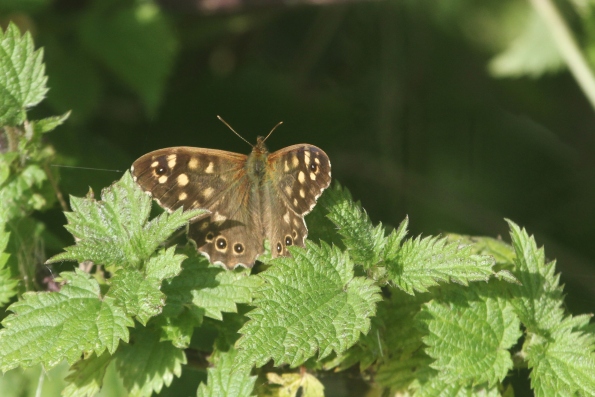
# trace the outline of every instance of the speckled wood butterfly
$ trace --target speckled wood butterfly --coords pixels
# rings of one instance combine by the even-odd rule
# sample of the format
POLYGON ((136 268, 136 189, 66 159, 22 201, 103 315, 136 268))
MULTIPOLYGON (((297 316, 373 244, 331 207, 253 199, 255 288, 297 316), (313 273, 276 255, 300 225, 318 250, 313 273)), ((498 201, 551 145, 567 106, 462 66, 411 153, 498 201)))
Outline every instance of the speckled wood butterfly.
POLYGON ((238 266, 252 267, 257 257, 264 252, 264 239, 270 240, 272 257, 288 254, 287 247, 293 245, 303 246, 308 231, 303 216, 311 211, 322 192, 329 186, 331 179, 331 167, 329 159, 325 152, 316 146, 305 144, 293 145, 269 154, 264 142, 267 138, 259 137, 249 156, 220 150, 190 147, 174 147, 157 150, 144 155, 133 163, 131 170, 134 181, 157 201, 159 205, 168 210, 202 208, 210 209, 210 214, 196 220, 189 226, 188 236, 196 244, 198 251, 208 257, 211 262, 232 269, 238 266))

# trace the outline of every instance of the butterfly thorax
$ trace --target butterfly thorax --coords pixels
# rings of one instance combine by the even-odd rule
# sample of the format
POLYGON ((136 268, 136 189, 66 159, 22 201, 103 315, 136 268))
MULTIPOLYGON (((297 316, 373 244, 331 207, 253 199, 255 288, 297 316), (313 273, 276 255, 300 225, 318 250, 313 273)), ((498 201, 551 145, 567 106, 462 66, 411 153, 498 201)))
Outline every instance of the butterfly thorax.
POLYGON ((266 170, 267 158, 269 154, 268 150, 265 145, 263 137, 259 136, 257 139, 257 144, 253 148, 252 152, 248 157, 245 166, 246 171, 248 175, 252 180, 261 182, 266 174, 266 170))

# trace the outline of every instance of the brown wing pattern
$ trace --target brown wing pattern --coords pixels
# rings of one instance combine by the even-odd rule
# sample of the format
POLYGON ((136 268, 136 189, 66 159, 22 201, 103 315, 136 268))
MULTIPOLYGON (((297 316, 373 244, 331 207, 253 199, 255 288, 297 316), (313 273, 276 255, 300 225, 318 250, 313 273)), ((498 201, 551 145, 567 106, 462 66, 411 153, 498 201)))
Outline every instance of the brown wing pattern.
POLYGON ((287 246, 294 245, 304 246, 304 241, 307 236, 307 228, 304 221, 303 216, 311 211, 322 192, 329 186, 331 179, 331 168, 330 161, 325 152, 316 146, 305 144, 291 146, 272 153, 268 158, 269 180, 264 184, 265 188, 266 201, 268 201, 270 210, 265 214, 267 227, 266 234, 271 244, 271 250, 273 257, 287 254, 287 246))
POLYGON ((197 208, 205 208, 210 210, 211 214, 189 225, 188 236, 196 243, 197 249, 208 257, 212 263, 219 263, 231 269, 239 265, 250 267, 254 264, 256 256, 263 251, 263 239, 261 223, 257 216, 249 211, 251 201, 257 200, 246 176, 245 167, 247 156, 225 151, 188 147, 172 147, 151 152, 136 160, 131 169, 134 180, 163 207, 169 211, 182 207, 186 209, 197 208))

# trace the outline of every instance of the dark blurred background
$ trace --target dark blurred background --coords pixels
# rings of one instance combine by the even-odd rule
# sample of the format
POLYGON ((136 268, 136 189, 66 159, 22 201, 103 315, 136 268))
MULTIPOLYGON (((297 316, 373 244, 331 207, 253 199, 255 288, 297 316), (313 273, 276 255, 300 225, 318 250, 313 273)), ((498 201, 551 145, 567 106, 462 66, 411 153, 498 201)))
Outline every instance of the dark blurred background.
MULTIPOLYGON (((595 120, 593 107, 571 74, 552 39, 552 28, 534 9, 537 0, 343 1, 143 0, 0 0, 0 23, 4 28, 11 20, 32 33, 36 44, 44 47, 50 90, 46 101, 32 111, 30 119, 73 110, 69 121, 46 137, 57 151, 56 164, 124 170, 139 156, 154 149, 179 145, 199 146, 248 153, 251 149, 215 118, 219 114, 251 143, 281 121, 285 122, 266 143, 272 151, 296 143, 312 143, 324 149, 332 160, 333 176, 359 200, 374 221, 394 226, 409 214, 411 233, 424 235, 451 232, 508 238, 505 217, 527 228, 546 249, 547 258, 556 259, 568 294, 567 305, 574 314, 592 312, 595 293, 595 120)), ((588 63, 595 54, 595 33, 592 3, 569 0, 556 3, 561 17, 573 32, 588 63)), ((60 169, 62 193, 81 196, 91 187, 97 192, 120 177, 121 173, 76 169, 60 169)), ((41 215, 55 241, 46 245, 50 255, 71 242, 60 207, 41 215)))

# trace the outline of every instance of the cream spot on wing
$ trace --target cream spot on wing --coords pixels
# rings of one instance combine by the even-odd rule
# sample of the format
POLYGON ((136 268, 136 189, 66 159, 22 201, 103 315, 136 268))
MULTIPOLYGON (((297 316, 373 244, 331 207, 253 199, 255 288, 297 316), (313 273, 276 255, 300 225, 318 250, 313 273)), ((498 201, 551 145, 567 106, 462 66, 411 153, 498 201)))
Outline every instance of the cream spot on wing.
POLYGON ((178 199, 178 200, 182 201, 186 199, 187 197, 187 193, 183 192, 179 194, 178 199))
POLYGON ((203 195, 207 200, 214 192, 214 188, 210 187, 208 187, 203 191, 203 195))
POLYGON ((293 221, 294 225, 297 227, 301 226, 300 225, 300 223, 298 219, 298 218, 294 218, 293 221))
POLYGON ((309 151, 305 151, 304 154, 304 160, 306 165, 309 165, 311 160, 311 153, 309 151))
POLYGON ((205 168, 205 172, 209 174, 214 172, 214 164, 211 160, 208 165, 206 169, 205 168))
POLYGON ((199 162, 197 158, 196 157, 192 157, 188 163, 188 165, 189 169, 193 170, 198 168, 199 164, 199 162))
POLYGON ((302 198, 305 198, 305 193, 304 189, 300 189, 299 193, 302 198))
POLYGON ((285 172, 289 172, 290 171, 289 164, 287 160, 285 160, 284 165, 284 170, 285 172))
POLYGON ((185 186, 188 184, 189 180, 188 176, 185 174, 180 174, 177 178, 177 182, 179 186, 185 186))
POLYGON ((296 168, 299 164, 299 160, 296 154, 293 154, 292 159, 292 164, 293 168, 296 168))
POLYGON ((217 212, 215 212, 212 217, 213 221, 218 222, 222 222, 226 220, 227 218, 223 215, 217 212))
POLYGON ((176 163, 177 156, 176 154, 172 154, 167 156, 168 167, 171 169, 175 167, 176 163))
POLYGON ((298 201, 295 197, 293 201, 294 206, 297 206, 298 205, 298 201))
POLYGON ((286 212, 283 217, 284 221, 289 224, 290 223, 290 219, 289 212, 286 212))
POLYGON ((298 175, 298 178, 299 182, 303 184, 305 181, 305 175, 303 171, 300 171, 298 175))
POLYGON ((221 181, 226 182, 229 178, 228 174, 224 173, 225 174, 221 174, 220 177, 221 181))
POLYGON ((159 164, 159 163, 158 161, 154 161, 151 165, 152 168, 156 168, 159 164))
POLYGON ((200 224, 199 229, 202 231, 206 230, 208 227, 209 223, 208 221, 204 221, 200 224))
POLYGON ((168 178, 166 175, 164 175, 158 178, 158 182, 161 184, 165 184, 163 183, 167 182, 168 178))
POLYGON ((285 188, 285 191, 287 195, 291 195, 292 194, 292 190, 291 186, 287 185, 285 188))
POLYGON ((316 156, 314 160, 315 162, 315 163, 319 165, 320 163, 320 159, 317 157, 316 156))
POLYGON ((192 208, 200 208, 200 204, 196 199, 192 204, 192 208))
POLYGON ((133 172, 134 172, 135 167, 134 166, 133 164, 130 168, 130 171, 133 172))
POLYGON ((312 180, 316 180, 316 174, 314 172, 310 172, 310 179, 312 180))

